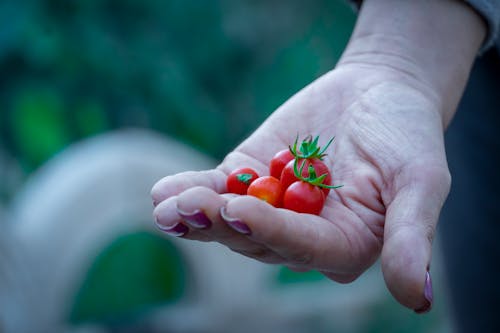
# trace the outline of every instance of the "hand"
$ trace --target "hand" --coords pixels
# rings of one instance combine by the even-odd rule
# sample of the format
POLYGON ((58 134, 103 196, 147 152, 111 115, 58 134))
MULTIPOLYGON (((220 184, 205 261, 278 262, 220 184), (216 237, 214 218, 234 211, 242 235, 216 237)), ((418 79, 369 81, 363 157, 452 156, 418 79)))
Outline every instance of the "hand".
POLYGON ((187 172, 164 178, 153 187, 152 196, 157 205, 154 212, 158 225, 169 233, 188 239, 220 242, 235 251, 263 262, 283 264, 298 270, 317 269, 331 279, 340 282, 352 282, 382 255, 382 268, 387 285, 399 302, 413 309, 420 309, 430 306, 424 295, 424 286, 431 256, 431 244, 440 209, 449 190, 450 182, 443 145, 443 122, 434 98, 423 89, 417 89, 396 71, 381 70, 368 66, 347 64, 338 67, 301 91, 281 107, 253 134, 225 158, 216 169, 202 172, 187 172), (254 197, 224 194, 227 174, 238 167, 253 167, 261 176, 267 173, 269 162, 274 154, 293 142, 298 132, 301 137, 311 134, 327 140, 332 137, 336 138, 324 161, 333 172, 333 183, 345 186, 330 193, 320 217, 276 208, 254 197))
POLYGON ((316 269, 331 279, 340 282, 352 282, 381 256, 382 268, 387 287, 400 303, 419 312, 430 309, 432 301, 429 270, 432 240, 439 214, 450 187, 450 178, 444 150, 443 131, 453 116, 478 49, 486 33, 484 21, 464 1, 426 1, 364 0, 355 30, 339 64, 335 69, 301 91, 281 107, 252 135, 224 159, 216 169, 202 172, 188 172, 164 178, 153 187, 152 196, 157 206, 154 213, 158 226, 168 233, 189 239, 220 242, 235 251, 263 262, 284 264, 296 270, 316 269), (302 214, 283 209, 277 209, 253 197, 224 194, 226 175, 236 167, 252 167, 262 175, 266 174, 268 164, 274 154, 294 141, 297 133, 301 136, 318 135, 325 140, 336 136, 333 148, 325 161, 333 172, 333 183, 345 186, 330 192, 321 216, 302 214))

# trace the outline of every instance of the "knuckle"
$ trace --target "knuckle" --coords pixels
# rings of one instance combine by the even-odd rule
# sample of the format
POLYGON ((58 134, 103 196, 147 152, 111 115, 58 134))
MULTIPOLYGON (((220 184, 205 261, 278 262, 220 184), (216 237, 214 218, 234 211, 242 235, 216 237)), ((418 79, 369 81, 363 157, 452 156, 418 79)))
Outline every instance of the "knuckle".
POLYGON ((451 174, 448 167, 440 165, 436 166, 431 166, 425 167, 424 174, 424 181, 425 181, 439 191, 440 194, 445 197, 449 192, 451 185, 451 174))
POLYGON ((428 241, 430 245, 433 243, 435 233, 435 229, 433 225, 428 223, 424 223, 421 227, 421 231, 426 240, 428 241))
POLYGON ((402 221, 397 223, 391 228, 391 232, 387 234, 387 239, 389 239, 407 234, 420 236, 428 242, 430 246, 433 242, 435 233, 435 228, 433 223, 429 221, 429 222, 424 221, 423 223, 416 223, 408 221, 402 222, 402 221))
POLYGON ((437 184, 446 188, 451 185, 451 175, 448 167, 445 162, 442 162, 430 160, 420 161, 412 163, 404 167, 398 176, 402 176, 403 178, 412 179, 415 181, 428 183, 437 184))
POLYGON ((448 168, 443 166, 437 166, 439 167, 434 167, 429 169, 428 174, 429 172, 429 180, 437 184, 443 189, 444 189, 446 193, 448 192, 450 187, 451 187, 451 174, 448 168))

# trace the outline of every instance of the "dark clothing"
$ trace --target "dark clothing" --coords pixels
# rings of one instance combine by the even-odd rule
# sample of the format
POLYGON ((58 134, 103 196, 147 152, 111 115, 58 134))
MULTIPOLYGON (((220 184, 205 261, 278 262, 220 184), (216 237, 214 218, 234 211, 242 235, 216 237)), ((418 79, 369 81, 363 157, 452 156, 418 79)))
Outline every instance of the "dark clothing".
MULTIPOLYGON (((467 3, 480 15, 482 16, 487 25, 488 31, 485 39, 481 48, 480 54, 494 46, 500 49, 500 0, 463 0, 467 3)), ((359 9, 362 4, 363 0, 349 0, 350 3, 352 3, 355 10, 359 9)))
POLYGON ((496 44, 496 48, 500 48, 499 30, 500 30, 500 0, 466 0, 466 2, 480 14, 484 19, 488 26, 488 32, 484 43, 483 44, 482 51, 484 51, 496 44))
POLYGON ((466 89, 456 114, 446 133, 446 144, 448 160, 452 178, 451 192, 442 212, 438 230, 444 257, 445 277, 450 293, 451 308, 456 332, 500 332, 500 54, 493 48, 481 57, 477 59, 466 89))

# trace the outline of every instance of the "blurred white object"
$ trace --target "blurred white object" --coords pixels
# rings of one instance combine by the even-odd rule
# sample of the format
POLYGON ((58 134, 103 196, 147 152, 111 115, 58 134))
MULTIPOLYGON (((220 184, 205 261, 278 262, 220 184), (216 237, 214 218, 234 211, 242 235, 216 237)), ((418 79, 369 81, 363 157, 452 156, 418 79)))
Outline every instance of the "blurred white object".
MULTIPOLYGON (((36 289, 30 274, 30 269, 24 262, 26 255, 25 250, 13 235, 11 225, 7 224, 8 216, 8 212, 2 201, 0 201, 0 332, 36 332, 36 326, 29 322, 32 318, 36 322, 37 315, 30 303, 30 297, 36 289), (29 321, 27 322, 27 313, 29 321)), ((14 159, 7 155, 0 147, 0 180, 1 184, 0 193, 2 197, 18 184, 21 178, 21 173, 18 165, 14 163, 14 159)))
MULTIPOLYGON (((49 162, 32 176, 14 202, 10 215, 14 238, 19 242, 22 256, 12 256, 17 262, 7 278, 16 304, 11 306, 0 302, 0 323, 3 316, 10 316, 12 324, 4 332, 69 332, 73 329, 66 324, 69 305, 97 253, 119 235, 139 228, 156 232, 153 223, 140 224, 151 219, 152 205, 149 194, 152 186, 161 177, 183 171, 207 169, 215 166, 215 161, 186 146, 146 130, 126 130, 95 137, 71 146, 49 162), (20 273, 29 276, 25 289, 16 278, 20 273)), ((320 314, 328 319, 334 313, 355 315, 383 296, 383 283, 378 272, 370 272, 351 286, 342 286, 329 282, 315 284, 311 289, 307 284, 271 291, 268 285, 278 268, 259 263, 231 252, 218 244, 193 242, 180 239, 168 238, 182 252, 190 271, 190 298, 155 312, 149 319, 154 332, 296 332, 306 332, 309 323, 320 314)), ((6 265, 2 260, 4 251, 10 252, 17 246, 0 240, 0 258, 0 268, 6 265)), ((337 327, 357 325, 350 316, 335 316, 337 327)), ((89 327, 85 332, 102 331, 100 327, 89 327)))
POLYGON ((19 290, 21 294, 30 293, 30 307, 36 310, 37 319, 31 318, 34 313, 25 310, 23 314, 25 322, 36 322, 37 332, 52 331, 63 324, 68 310, 68 297, 73 295, 82 278, 98 251, 120 234, 132 229, 153 229, 153 223, 135 225, 151 219, 152 205, 149 193, 153 183, 163 176, 191 169, 195 170, 214 167, 214 161, 187 147, 157 134, 142 130, 126 130, 95 137, 71 146, 50 161, 33 175, 16 198, 11 209, 10 218, 15 237, 29 253, 22 258, 24 268, 28 269, 33 284, 37 286, 35 293, 19 290))

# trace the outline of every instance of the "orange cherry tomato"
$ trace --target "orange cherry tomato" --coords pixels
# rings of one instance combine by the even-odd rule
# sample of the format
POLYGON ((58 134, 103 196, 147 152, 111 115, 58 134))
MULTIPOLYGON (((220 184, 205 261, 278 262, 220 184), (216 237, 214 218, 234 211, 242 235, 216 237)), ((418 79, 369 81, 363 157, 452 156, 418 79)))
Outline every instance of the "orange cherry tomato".
POLYGON ((280 182, 277 178, 270 176, 264 176, 258 178, 251 183, 248 189, 247 194, 258 198, 263 200, 276 207, 281 207, 282 201, 283 192, 282 187, 280 182))

